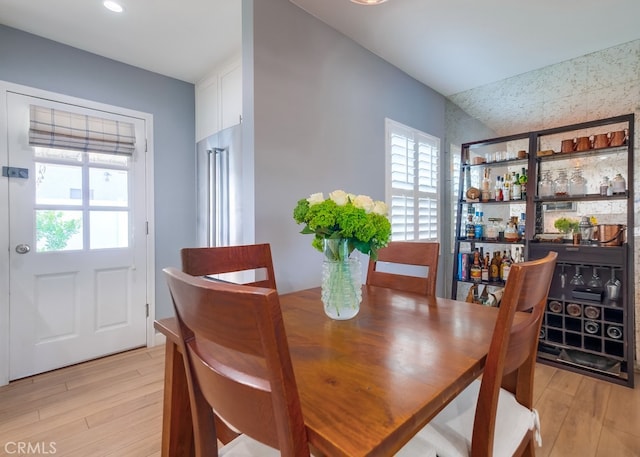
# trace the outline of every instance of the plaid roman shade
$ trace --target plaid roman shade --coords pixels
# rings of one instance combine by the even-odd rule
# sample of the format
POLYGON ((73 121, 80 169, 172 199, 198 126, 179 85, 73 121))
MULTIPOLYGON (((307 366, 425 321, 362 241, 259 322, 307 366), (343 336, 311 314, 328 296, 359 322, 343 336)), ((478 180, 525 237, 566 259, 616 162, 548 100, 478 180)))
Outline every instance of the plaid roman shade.
POLYGON ((126 155, 132 155, 135 150, 135 135, 134 124, 126 122, 79 114, 34 105, 30 105, 30 117, 29 144, 38 146, 126 155))

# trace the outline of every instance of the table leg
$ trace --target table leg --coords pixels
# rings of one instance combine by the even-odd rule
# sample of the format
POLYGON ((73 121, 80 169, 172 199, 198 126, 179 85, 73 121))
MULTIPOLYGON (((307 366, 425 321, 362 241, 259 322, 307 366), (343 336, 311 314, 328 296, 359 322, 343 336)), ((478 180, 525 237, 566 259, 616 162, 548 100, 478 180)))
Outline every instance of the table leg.
POLYGON ((166 341, 165 364, 164 397, 163 410, 162 457, 191 457, 195 456, 193 429, 188 388, 182 355, 174 343, 168 340, 166 341))

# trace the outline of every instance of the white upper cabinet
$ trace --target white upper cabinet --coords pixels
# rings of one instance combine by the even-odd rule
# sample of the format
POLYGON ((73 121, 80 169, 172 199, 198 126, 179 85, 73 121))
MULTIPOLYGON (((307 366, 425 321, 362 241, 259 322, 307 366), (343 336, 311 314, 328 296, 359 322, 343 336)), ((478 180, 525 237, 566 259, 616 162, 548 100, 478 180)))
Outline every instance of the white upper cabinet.
POLYGON ((242 110, 242 76, 241 57, 237 57, 213 69, 208 76, 199 81, 195 86, 196 132, 196 142, 201 140, 221 130, 239 123, 241 118, 242 110))
POLYGON ((242 107, 242 69, 239 61, 237 64, 224 73, 220 74, 219 82, 220 90, 220 110, 221 130, 237 124, 241 121, 242 107))

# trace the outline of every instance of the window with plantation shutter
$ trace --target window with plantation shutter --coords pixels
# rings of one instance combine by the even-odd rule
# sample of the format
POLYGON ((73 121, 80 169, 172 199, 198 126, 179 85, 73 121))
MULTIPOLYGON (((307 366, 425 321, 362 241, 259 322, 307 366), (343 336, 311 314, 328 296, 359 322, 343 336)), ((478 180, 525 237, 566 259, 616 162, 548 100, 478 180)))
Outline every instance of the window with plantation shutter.
POLYGON ((438 162, 440 146, 440 139, 415 129, 406 126, 386 118, 386 157, 387 161, 386 188, 387 202, 389 206, 393 241, 408 240, 438 240, 439 201, 437 192, 439 184, 438 162))
MULTIPOLYGON (((459 145, 450 144, 451 157, 450 166, 451 186, 450 190, 452 197, 451 201, 455 202, 459 201, 459 188, 460 178, 461 156, 459 152, 461 148, 459 145)), ((453 204, 451 206, 451 253, 453 253, 455 248, 455 241, 458 235, 455 233, 455 229, 457 222, 458 213, 457 209, 457 205, 453 204)))

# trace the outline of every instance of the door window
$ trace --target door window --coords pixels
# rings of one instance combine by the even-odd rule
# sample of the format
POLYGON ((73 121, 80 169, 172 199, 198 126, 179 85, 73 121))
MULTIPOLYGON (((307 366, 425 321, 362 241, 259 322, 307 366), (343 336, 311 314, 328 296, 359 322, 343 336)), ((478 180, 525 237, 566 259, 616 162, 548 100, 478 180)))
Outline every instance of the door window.
POLYGON ((36 252, 45 252, 70 250, 124 248, 129 247, 131 211, 130 195, 131 177, 131 158, 127 156, 49 148, 34 147, 36 179, 35 204, 34 213, 37 245, 36 252))

